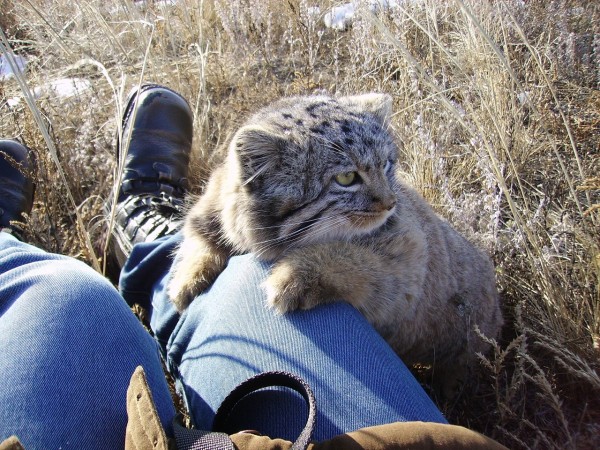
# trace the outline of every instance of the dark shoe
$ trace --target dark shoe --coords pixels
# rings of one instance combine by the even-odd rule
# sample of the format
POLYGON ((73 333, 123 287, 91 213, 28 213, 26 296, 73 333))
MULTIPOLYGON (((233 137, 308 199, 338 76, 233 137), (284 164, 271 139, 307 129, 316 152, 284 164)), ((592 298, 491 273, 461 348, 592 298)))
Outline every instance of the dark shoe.
POLYGON ((130 94, 123 120, 123 131, 118 148, 126 153, 123 163, 123 174, 117 200, 113 236, 115 243, 115 255, 121 267, 136 243, 152 241, 175 232, 180 222, 184 197, 188 189, 188 168, 190 157, 193 132, 192 127, 192 112, 187 102, 177 93, 165 87, 157 85, 143 85, 130 94))
POLYGON ((35 167, 35 156, 28 148, 16 141, 12 140, 0 139, 0 229, 11 233, 22 239, 22 223, 26 220, 25 216, 31 212, 34 194, 33 171, 35 167))

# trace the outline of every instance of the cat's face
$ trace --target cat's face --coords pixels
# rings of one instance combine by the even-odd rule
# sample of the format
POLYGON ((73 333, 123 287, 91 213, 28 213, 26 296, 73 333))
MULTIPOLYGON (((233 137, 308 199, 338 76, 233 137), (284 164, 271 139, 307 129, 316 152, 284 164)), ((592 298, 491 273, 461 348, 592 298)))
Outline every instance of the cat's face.
POLYGON ((236 135, 230 149, 230 158, 235 158, 238 164, 244 201, 248 203, 240 209, 251 216, 252 239, 256 244, 253 250, 267 257, 274 257, 289 248, 333 240, 347 240, 373 231, 382 226, 395 211, 396 197, 394 190, 397 148, 386 129, 390 111, 390 97, 377 94, 368 94, 363 96, 347 97, 336 100, 326 97, 305 97, 286 99, 258 113, 236 135))

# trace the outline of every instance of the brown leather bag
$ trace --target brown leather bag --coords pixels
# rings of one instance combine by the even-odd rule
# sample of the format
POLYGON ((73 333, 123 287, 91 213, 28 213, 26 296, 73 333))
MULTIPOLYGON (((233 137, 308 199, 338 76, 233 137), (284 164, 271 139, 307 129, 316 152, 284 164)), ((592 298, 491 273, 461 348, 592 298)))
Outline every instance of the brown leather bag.
POLYGON ((392 450, 409 449, 413 450, 440 449, 500 450, 507 448, 479 433, 459 426, 419 422, 399 422, 365 428, 349 433, 343 434, 322 442, 310 442, 316 410, 312 393, 307 385, 300 379, 290 374, 280 373, 270 373, 262 374, 247 381, 234 390, 225 400, 217 413, 215 420, 215 429, 219 429, 221 422, 225 421, 228 413, 241 398, 256 389, 269 386, 282 385, 297 390, 305 399, 309 406, 309 415, 305 429, 294 443, 280 439, 275 439, 246 432, 231 434, 186 429, 179 424, 175 424, 175 438, 167 438, 159 420, 150 390, 142 368, 138 367, 132 376, 127 395, 128 420, 125 450, 190 450, 194 449, 213 450, 334 450, 392 450))

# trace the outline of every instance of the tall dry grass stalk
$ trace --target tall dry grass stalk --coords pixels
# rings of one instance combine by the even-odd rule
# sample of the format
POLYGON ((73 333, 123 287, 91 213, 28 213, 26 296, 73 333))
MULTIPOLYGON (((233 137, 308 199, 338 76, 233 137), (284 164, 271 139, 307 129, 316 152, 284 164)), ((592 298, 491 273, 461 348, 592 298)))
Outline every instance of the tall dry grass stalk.
POLYGON ((456 227, 493 256, 506 317, 505 331, 490 355, 482 355, 476 383, 454 403, 440 405, 451 420, 478 429, 514 448, 597 448, 600 444, 600 294, 599 183, 600 95, 600 7, 585 0, 407 1, 388 11, 371 12, 366 1, 357 2, 356 21, 343 33, 323 27, 322 17, 336 1, 182 0, 173 5, 91 0, 78 2, 31 0, 13 2, 2 0, 2 27, 14 52, 29 59, 28 71, 21 79, 0 81, 0 135, 21 138, 40 154, 37 200, 29 225, 28 240, 50 251, 69 254, 102 268, 107 259, 103 251, 108 227, 101 210, 119 173, 114 150, 127 90, 144 81, 160 82, 180 91, 190 102, 194 111, 195 141, 194 179, 199 192, 229 133, 253 110, 278 97, 321 90, 342 94, 376 90, 390 93, 396 102, 393 126, 402 146, 402 174, 456 227), (86 81, 90 88, 65 99, 42 86, 64 76, 86 81))

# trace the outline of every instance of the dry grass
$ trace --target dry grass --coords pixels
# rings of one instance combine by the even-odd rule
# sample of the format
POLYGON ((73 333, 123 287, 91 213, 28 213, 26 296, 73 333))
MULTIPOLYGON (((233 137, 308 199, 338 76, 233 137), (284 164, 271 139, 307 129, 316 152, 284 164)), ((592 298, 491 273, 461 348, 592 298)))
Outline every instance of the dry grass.
MULTIPOLYGON (((528 1, 523 8, 514 1, 416 0, 386 14, 373 15, 365 11, 349 30, 338 32, 324 28, 319 16, 311 15, 312 1, 182 0, 173 6, 152 5, 142 8, 129 1, 1 0, 0 24, 16 53, 26 55, 30 61, 25 79, 0 82, 0 136, 21 138, 39 153, 41 161, 36 205, 29 224, 29 240, 47 250, 74 255, 105 271, 104 238, 107 230, 100 207, 111 191, 115 167, 113 147, 126 92, 141 80, 161 82, 183 93, 194 109, 197 186, 201 186, 226 135, 252 110, 280 96, 324 90, 333 93, 384 91, 394 96, 396 113, 393 125, 403 146, 402 162, 405 175, 450 222, 493 256, 506 317, 506 326, 491 355, 482 356, 476 383, 452 405, 440 405, 451 421, 477 429, 514 448, 589 449, 600 447, 600 237, 598 232, 600 205, 600 6, 583 0, 528 1), (5 102, 26 90, 64 76, 86 79, 92 88, 66 100, 48 93, 9 108, 5 102)), ((321 1, 322 12, 337 2, 321 1)))

